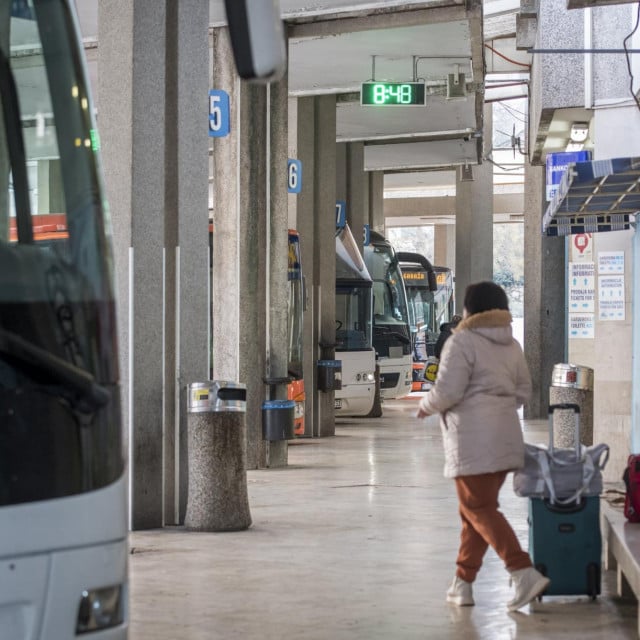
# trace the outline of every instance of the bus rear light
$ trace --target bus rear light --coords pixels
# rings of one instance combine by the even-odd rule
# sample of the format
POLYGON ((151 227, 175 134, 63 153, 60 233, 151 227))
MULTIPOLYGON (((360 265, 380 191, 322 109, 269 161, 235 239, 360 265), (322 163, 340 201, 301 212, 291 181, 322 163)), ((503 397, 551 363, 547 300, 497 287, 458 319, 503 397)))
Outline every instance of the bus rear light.
POLYGON ((124 620, 124 604, 122 596, 122 585, 108 587, 83 591, 79 606, 76 629, 76 635, 100 631, 112 627, 122 624, 124 620))

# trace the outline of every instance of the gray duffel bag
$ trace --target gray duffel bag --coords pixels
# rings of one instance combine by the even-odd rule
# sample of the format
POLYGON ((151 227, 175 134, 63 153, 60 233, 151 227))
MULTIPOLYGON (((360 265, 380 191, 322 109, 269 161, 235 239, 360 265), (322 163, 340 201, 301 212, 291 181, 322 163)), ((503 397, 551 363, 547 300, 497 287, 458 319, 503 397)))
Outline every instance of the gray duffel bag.
POLYGON ((582 497, 599 495, 602 491, 602 472, 608 460, 610 448, 605 443, 587 447, 580 444, 580 407, 572 402, 549 405, 549 446, 537 445, 525 443, 525 452, 524 467, 514 472, 514 491, 519 496, 525 497, 546 498, 552 503, 567 504, 580 501, 582 497), (575 420, 575 449, 558 449, 553 447, 553 413, 557 410, 570 410, 574 412, 575 420))
POLYGON ((578 454, 574 449, 550 449, 543 445, 534 445, 525 443, 525 460, 523 468, 514 472, 514 490, 517 496, 547 498, 553 503, 564 504, 580 501, 581 497, 599 495, 602 491, 602 472, 608 460, 610 448, 605 443, 587 447, 580 445, 578 454))

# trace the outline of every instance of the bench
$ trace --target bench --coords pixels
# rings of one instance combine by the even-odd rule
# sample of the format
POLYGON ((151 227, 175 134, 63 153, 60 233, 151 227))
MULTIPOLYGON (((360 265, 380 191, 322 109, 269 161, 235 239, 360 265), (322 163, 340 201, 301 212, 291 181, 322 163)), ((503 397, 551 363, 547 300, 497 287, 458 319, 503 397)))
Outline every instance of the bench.
MULTIPOLYGON (((628 523, 621 509, 617 509, 611 506, 605 501, 601 501, 601 528, 605 554, 606 570, 616 570, 617 576, 617 592, 620 597, 634 597, 640 601, 640 523, 636 524, 628 523)), ((639 603, 638 618, 638 634, 640 638, 640 605, 639 603)))

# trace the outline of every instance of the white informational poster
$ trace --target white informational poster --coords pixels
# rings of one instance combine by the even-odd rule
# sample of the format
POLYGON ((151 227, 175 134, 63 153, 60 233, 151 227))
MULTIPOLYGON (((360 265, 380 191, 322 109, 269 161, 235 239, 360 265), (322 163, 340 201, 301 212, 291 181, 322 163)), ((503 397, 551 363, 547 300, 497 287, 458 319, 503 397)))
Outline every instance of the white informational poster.
POLYGON ((569 338, 574 339, 594 339, 594 331, 595 317, 593 313, 569 313, 569 338))
POLYGON ((569 262, 569 289, 568 293, 569 301, 569 313, 582 312, 595 312, 595 262, 569 262))
POLYGON ((600 276, 598 279, 599 291, 599 320, 604 321, 625 321, 625 276, 623 275, 600 276))
POLYGON ((610 251, 608 252, 598 252, 598 273, 602 275, 611 274, 624 274, 624 251, 610 251))

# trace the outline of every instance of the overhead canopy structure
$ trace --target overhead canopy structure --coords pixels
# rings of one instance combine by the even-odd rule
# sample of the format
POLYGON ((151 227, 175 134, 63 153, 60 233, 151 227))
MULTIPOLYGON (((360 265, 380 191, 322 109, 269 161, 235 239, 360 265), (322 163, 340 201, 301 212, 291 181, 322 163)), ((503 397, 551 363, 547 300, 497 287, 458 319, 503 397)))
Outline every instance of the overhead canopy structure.
POLYGON ((543 218, 542 233, 551 236, 621 230, 628 229, 633 216, 640 211, 640 157, 633 157, 584 162, 570 163, 564 173, 557 192, 548 207, 543 218))

